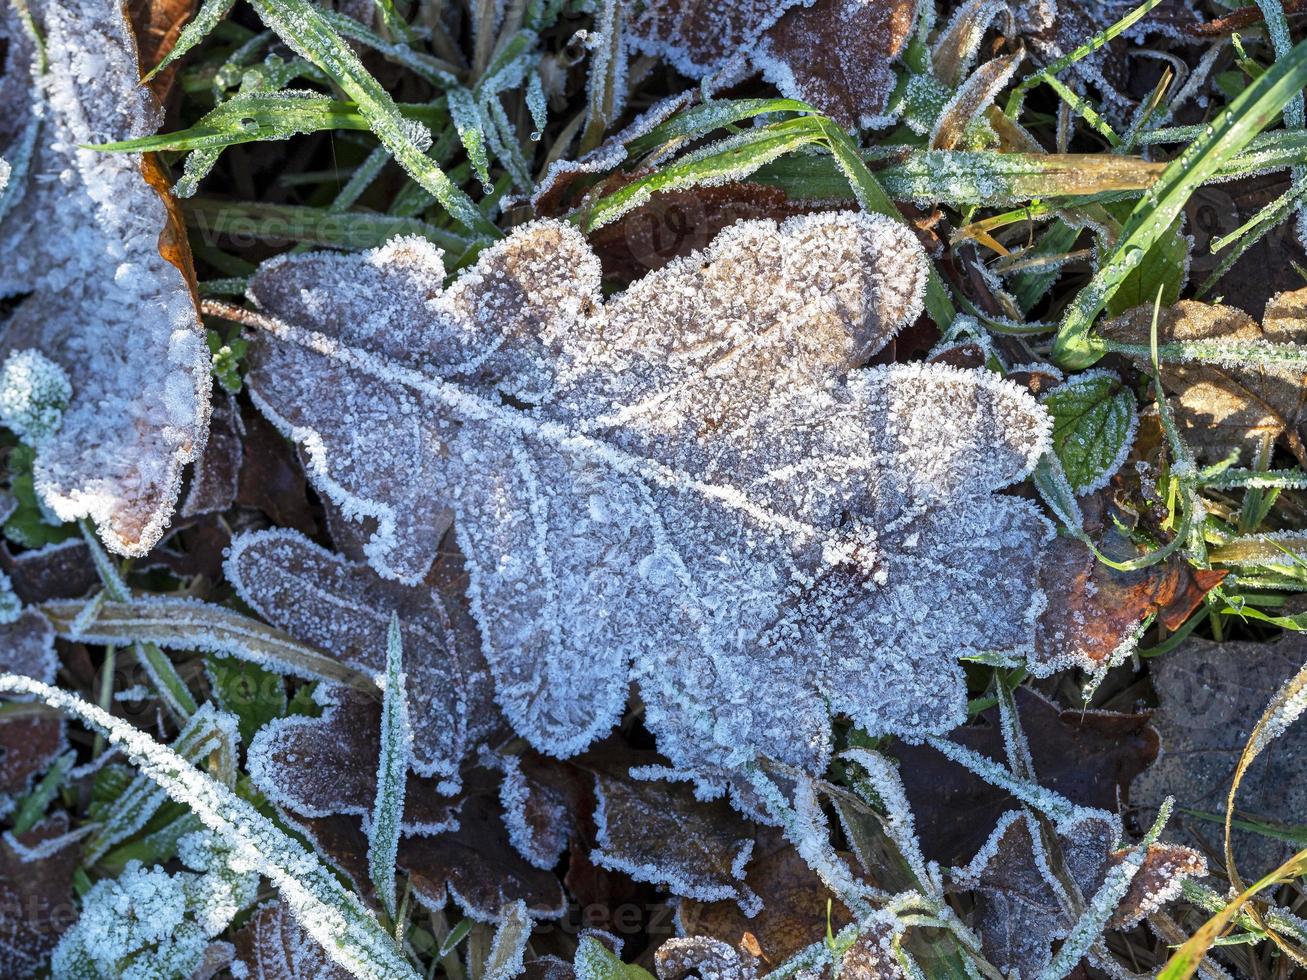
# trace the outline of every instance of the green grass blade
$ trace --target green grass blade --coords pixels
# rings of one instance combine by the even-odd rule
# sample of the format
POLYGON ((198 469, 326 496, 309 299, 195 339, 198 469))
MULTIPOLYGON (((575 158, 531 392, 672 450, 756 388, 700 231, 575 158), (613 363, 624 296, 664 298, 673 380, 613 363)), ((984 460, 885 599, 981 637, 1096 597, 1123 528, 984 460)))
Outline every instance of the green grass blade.
POLYGON ((368 830, 368 871, 387 913, 393 921, 396 911, 396 860, 400 834, 412 738, 409 723, 406 682, 403 670, 403 649, 398 617, 392 612, 387 638, 387 653, 381 729, 381 752, 374 805, 368 830))
POLYGON ((1221 167, 1279 114, 1281 109, 1307 82, 1307 41, 1298 45, 1249 86, 1192 145, 1166 168, 1158 182, 1145 194, 1128 219, 1115 248, 1094 277, 1069 306, 1054 343, 1053 354, 1062 366, 1077 369, 1089 366, 1106 352, 1106 344, 1090 335, 1092 325, 1118 287, 1141 262, 1155 243, 1171 229, 1195 189, 1220 171, 1221 167))
POLYGON ((198 11, 179 33, 173 46, 163 59, 144 76, 143 81, 148 82, 163 70, 186 54, 205 38, 230 12, 235 4, 235 0, 204 0, 198 11))
POLYGON ((418 142, 411 123, 405 119, 389 94, 364 67, 347 43, 332 27, 320 9, 308 0, 250 0, 263 22, 295 51, 327 74, 357 105, 372 131, 410 176, 436 199, 455 220, 482 237, 493 239, 501 237, 499 230, 484 216, 465 192, 452 182, 418 142))

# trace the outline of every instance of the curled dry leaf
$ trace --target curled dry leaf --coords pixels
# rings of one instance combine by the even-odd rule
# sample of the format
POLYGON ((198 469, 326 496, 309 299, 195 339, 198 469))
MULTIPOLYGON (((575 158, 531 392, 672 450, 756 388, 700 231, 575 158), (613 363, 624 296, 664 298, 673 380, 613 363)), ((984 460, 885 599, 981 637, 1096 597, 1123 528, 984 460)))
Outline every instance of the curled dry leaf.
MULTIPOLYGON (((1021 726, 1027 736, 1038 783, 1080 805, 1115 811, 1133 781, 1158 755, 1158 736, 1149 726, 1149 715, 1062 708, 1027 687, 1014 692, 1021 726)), ((917 831, 925 856, 946 866, 963 864, 975 854, 998 819, 1015 805, 1013 798, 927 746, 897 745, 892 752, 902 764, 900 773, 917 822, 917 831)), ((977 718, 976 723, 953 731, 949 739, 998 761, 1005 756, 997 708, 990 708, 977 718)))
POLYGON ((79 869, 80 849, 75 846, 63 846, 46 855, 36 849, 64 836, 70 830, 67 815, 61 812, 46 819, 18 839, 7 833, 0 841, 0 975, 7 977, 24 977, 35 973, 47 965, 50 955, 63 933, 78 920, 78 912, 73 885, 74 873, 79 869))
MULTIPOLYGON (((0 717, 0 812, 8 808, 5 804, 28 790, 34 776, 42 772, 66 747, 64 719, 38 716, 9 718, 0 717)), ((54 632, 47 620, 34 610, 26 610, 13 622, 0 625, 0 673, 15 673, 34 678, 45 683, 54 683, 58 662, 54 647, 54 632)))
POLYGON ((654 0, 636 5, 628 22, 631 43, 640 51, 662 58, 686 75, 698 79, 740 57, 749 60, 787 97, 806 101, 847 127, 884 125, 889 121, 885 112, 897 79, 891 67, 903 50, 917 22, 918 0, 718 0, 706 3, 683 0, 654 0))
MULTIPOLYGON (((458 597, 431 586, 407 586, 382 579, 365 564, 351 562, 316 545, 295 531, 279 529, 240 534, 233 540, 226 563, 226 577, 243 600, 268 621, 352 667, 375 676, 385 671, 386 636, 391 614, 398 615, 403 639, 413 735, 413 768, 421 775, 456 781, 462 758, 497 726, 490 681, 475 628, 458 597)), ((448 568, 457 562, 448 556, 441 561, 441 574, 458 574, 448 568)))
POLYGON ((308 935, 281 901, 276 900, 260 906, 244 927, 235 935, 236 961, 244 965, 249 980, 348 980, 351 974, 335 963, 326 955, 320 944, 308 935))
MULTIPOLYGON (((321 817, 340 814, 369 815, 375 803, 377 774, 381 751, 381 704, 375 698, 344 688, 319 689, 316 696, 325 703, 321 717, 293 716, 272 721, 259 730, 248 750, 248 771, 256 786, 277 805, 302 816, 321 817)), ((455 825, 452 804, 431 782, 410 774, 404 800, 403 828, 407 833, 436 834, 455 825)))
MULTIPOLYGON (((121 6, 112 0, 78 0, 62 3, 40 1, 29 5, 42 38, 47 67, 38 84, 6 101, 6 114, 39 120, 40 139, 26 175, 14 174, 16 201, 0 221, 0 247, 7 256, 0 274, 0 296, 31 293, 14 311, 5 329, 4 352, 34 347, 58 364, 71 380, 72 394, 60 428, 37 445, 34 482, 45 504, 63 520, 92 517, 110 549, 133 557, 145 554, 161 535, 176 502, 183 464, 195 458, 204 445, 209 409, 209 358, 191 286, 185 234, 156 163, 137 154, 105 154, 78 146, 153 134, 161 119, 149 91, 140 85, 134 42, 121 6)), ((12 3, 0 15, 0 31, 8 45, 6 80, 30 70, 32 43, 12 3)))
MULTIPOLYGON (((1202 462, 1217 463, 1236 452, 1247 466, 1263 440, 1283 438, 1302 464, 1307 467, 1307 453, 1302 440, 1303 425, 1307 420, 1307 375, 1301 366, 1240 364, 1237 358, 1225 363, 1209 359, 1201 363, 1163 364, 1161 370, 1162 384, 1170 396, 1180 434, 1202 462)), ((1185 300, 1162 310, 1158 319, 1158 344, 1177 342, 1307 344, 1307 289, 1277 294, 1267 304, 1261 325, 1240 309, 1185 300)), ((1134 309, 1102 325, 1102 334, 1110 340, 1147 345, 1150 341, 1152 306, 1134 309)))
MULTIPOLYGON (((1039 580, 1049 603, 1039 618, 1033 656, 1027 661, 1037 677, 1075 666, 1095 673, 1119 662, 1134 649, 1143 622, 1153 615, 1169 630, 1178 629, 1203 601, 1205 596, 1225 578, 1228 572, 1194 568, 1179 554, 1145 568, 1123 573, 1101 562, 1086 544, 1071 537, 1059 537, 1046 550, 1039 580)), ((1096 532, 1096 547, 1109 558, 1121 562, 1139 557, 1142 551, 1113 523, 1096 532)))
POLYGON ((635 680, 661 751, 680 767, 734 766, 758 751, 820 771, 829 750, 829 711, 843 711, 871 733, 947 731, 966 716, 960 654, 1027 647, 1038 605, 1032 583, 1048 525, 1029 502, 991 493, 1024 478, 1048 442, 1049 420, 1029 395, 987 373, 916 364, 854 369, 920 312, 927 264, 911 232, 891 220, 860 213, 735 224, 702 252, 678 259, 614 297, 601 297, 597 259, 575 228, 548 220, 521 227, 443 291, 440 255, 426 242, 403 238, 366 255, 297 255, 264 264, 250 293, 264 309, 247 379, 252 396, 272 421, 307 447, 314 483, 351 516, 376 519, 367 557, 380 574, 412 583, 426 575, 452 511, 498 701, 518 733, 547 754, 575 754, 613 726, 635 680))
MULTIPOLYGON (((1177 812, 1173 825, 1176 835, 1214 855, 1221 855, 1222 820, 1233 772, 1253 728, 1278 689, 1307 661, 1307 642, 1297 633, 1286 633, 1273 643, 1230 642, 1220 644, 1195 638, 1152 663, 1151 676, 1160 704, 1153 717, 1163 747, 1157 763, 1135 781, 1130 802, 1149 811, 1169 795, 1176 797, 1177 812), (1206 821, 1186 811, 1210 815, 1206 821)), ((1307 780, 1300 762, 1307 747, 1307 730, 1296 724, 1270 743, 1241 782, 1236 817, 1265 824, 1272 829, 1287 815, 1307 813, 1307 780)), ((1231 833, 1236 863, 1241 873, 1258 875, 1279 865, 1297 846, 1235 826, 1231 833)))
MULTIPOLYGON (((1041 977, 1051 961, 1054 941, 1067 937, 1080 909, 1096 894, 1110 868, 1121 861, 1129 851, 1116 849, 1121 829, 1115 817, 1103 811, 1086 810, 1056 826, 1056 852, 1047 848, 1038 820, 1028 811, 1008 812, 973 861, 954 876, 958 887, 974 891, 978 927, 987 957, 1003 971, 1018 971, 1022 977, 1041 977), (1058 868, 1064 868, 1071 881, 1060 878, 1058 868)), ((1128 928, 1179 895, 1184 878, 1206 875, 1206 863, 1196 851, 1177 845, 1153 844, 1108 923, 1108 928, 1128 928)))
MULTIPOLYGON (((751 862, 744 882, 761 900, 761 910, 749 917, 734 901, 703 902, 684 898, 677 906, 677 928, 689 935, 712 937, 745 954, 758 958, 767 969, 774 969, 811 944, 824 939, 829 915, 830 928, 837 932, 853 920, 848 910, 826 887, 798 853, 775 829, 759 828, 757 854, 751 862)), ((841 854, 852 870, 855 862, 841 854)))

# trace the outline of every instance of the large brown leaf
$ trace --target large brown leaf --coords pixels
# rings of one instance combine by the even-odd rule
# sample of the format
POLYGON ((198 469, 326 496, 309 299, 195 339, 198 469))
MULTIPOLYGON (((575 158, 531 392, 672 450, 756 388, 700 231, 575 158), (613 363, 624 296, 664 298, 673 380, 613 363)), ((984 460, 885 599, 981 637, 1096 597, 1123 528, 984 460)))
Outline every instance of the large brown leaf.
MULTIPOLYGON (((1168 795, 1176 797, 1177 810, 1172 829, 1179 839, 1195 844, 1214 856, 1221 855, 1222 819, 1233 772, 1250 733, 1280 685, 1307 661, 1307 639, 1288 631, 1272 643, 1231 642, 1222 644, 1194 638, 1151 663, 1151 678, 1160 703, 1153 720, 1161 741, 1161 755, 1155 764, 1134 782, 1130 803, 1150 812, 1168 795), (1185 810, 1208 814, 1206 821, 1185 810)), ((1284 822, 1301 824, 1307 809, 1307 780, 1301 762, 1307 750, 1307 728, 1294 724, 1268 746, 1243 779, 1238 798, 1238 817, 1274 826, 1284 822)), ((1296 846, 1236 827, 1233 832, 1234 857, 1241 872, 1255 876, 1276 867, 1296 846)))
MULTIPOLYGON (((1015 692, 1020 720, 1029 741, 1038 783, 1080 804, 1115 812, 1130 783, 1158 755, 1157 735, 1148 724, 1148 715, 1064 709, 1026 687, 1015 692)), ((926 857, 947 865, 960 865, 973 856, 1004 812, 1016 805, 1013 798, 927 746, 897 745, 891 751, 902 762, 901 775, 917 821, 917 830, 926 857)), ((998 761, 1005 756, 996 707, 983 712, 974 724, 957 729, 948 738, 998 761)))
POLYGON ((18 839, 19 849, 8 839, 0 839, 0 976, 23 977, 35 972, 44 966, 63 932, 77 921, 78 913, 73 886, 73 876, 79 865, 80 851, 77 846, 64 846, 48 856, 34 859, 22 850, 55 840, 68 832, 68 815, 58 812, 18 839))

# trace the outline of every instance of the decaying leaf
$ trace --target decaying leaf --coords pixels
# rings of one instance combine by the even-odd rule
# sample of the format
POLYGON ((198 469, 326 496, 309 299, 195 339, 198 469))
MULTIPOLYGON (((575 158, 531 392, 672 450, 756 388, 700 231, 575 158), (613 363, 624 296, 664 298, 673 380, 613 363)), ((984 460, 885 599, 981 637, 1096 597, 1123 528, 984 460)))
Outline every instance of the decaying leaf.
MULTIPOLYGON (((275 803, 301 816, 320 817, 342 814, 369 815, 375 799, 378 765, 381 754, 381 704, 375 698, 343 688, 319 688, 315 695, 325 705, 321 717, 291 716, 268 723, 257 733, 248 751, 248 769, 253 782, 275 803)), ((436 834, 454 825, 453 808, 433 783, 410 774, 405 799, 403 827, 409 833, 436 834)))
MULTIPOLYGON (((497 759, 502 771, 499 796, 509 837, 517 851, 533 866, 545 870, 554 868, 573 839, 579 836, 580 796, 590 794, 593 777, 581 770, 530 751, 518 756, 507 756, 497 759)), ((588 810, 593 808, 592 801, 586 800, 588 810)))
MULTIPOLYGON (((294 531, 278 529, 241 534, 233 540, 226 562, 226 577, 244 601, 271 623, 348 665, 376 676, 385 670, 386 634, 392 612, 399 616, 405 651, 413 740, 413 767, 420 774, 455 781, 464 755, 497 726, 489 676, 479 650, 477 631, 457 597, 432 586, 407 586, 382 579, 364 564, 353 563, 318 546, 294 531)), ((442 559, 442 571, 454 563, 453 557, 442 559)))
MULTIPOLYGON (((1105 811, 1086 811, 1056 827, 1056 852, 1050 850, 1038 821, 1029 811, 1012 811, 1004 816, 986 844, 956 876, 957 886, 974 891, 979 929, 988 959, 1005 972, 1019 970, 1021 977, 1041 977, 1052 958, 1052 943, 1067 936, 1081 910, 1099 889, 1110 867, 1124 859, 1127 850, 1116 850, 1120 834, 1119 822, 1105 811), (1060 878, 1057 868, 1064 868, 1070 880, 1060 878)), ((1198 853, 1184 846, 1152 844, 1125 897, 1112 913, 1108 928, 1128 928, 1178 895, 1184 878, 1206 875, 1206 863, 1198 853)))
MULTIPOLYGON (((156 163, 137 154, 105 154, 78 146, 154 133, 161 119, 148 90, 140 86, 134 41, 120 4, 106 0, 79 0, 69 3, 40 1, 29 5, 42 38, 47 69, 31 90, 6 101, 6 116, 39 120, 40 140, 28 169, 10 190, 21 195, 0 223, 0 245, 6 257, 0 272, 0 297, 31 292, 12 314, 5 328, 3 353, 33 348, 60 365, 71 383, 71 398, 59 428, 36 446, 35 482, 43 501, 60 519, 93 518, 109 548, 133 557, 146 553, 161 535, 177 498, 182 466, 202 451, 207 427, 210 381, 208 350, 185 268, 189 261, 184 231, 173 213, 156 163)), ((31 60, 31 41, 13 4, 5 4, 0 29, 9 49, 7 78, 31 60)))
POLYGON ((655 963, 659 980, 687 980, 692 977, 709 978, 716 980, 754 980, 758 975, 758 964, 752 956, 718 940, 707 937, 674 938, 662 944, 655 955, 655 963))
POLYGON ((426 242, 404 238, 363 256, 295 255, 264 264, 250 292, 264 310, 247 380, 256 404, 311 455, 311 479, 350 516, 376 519, 368 560, 383 575, 411 582, 425 577, 452 512, 498 700, 516 731, 544 753, 575 754, 613 726, 635 680, 661 751, 680 767, 734 766, 757 752, 820 770, 829 749, 829 711, 846 712, 867 731, 915 734, 948 730, 966 715, 959 656, 971 650, 1020 651, 1028 644, 1037 608, 1032 581, 1048 525, 1029 502, 990 493, 1025 477, 1048 442, 1049 420, 1029 395, 987 373, 920 364, 855 369, 921 309, 927 263, 912 233, 889 219, 863 214, 825 214, 734 225, 702 252, 675 261, 612 298, 600 296, 598 262, 578 231, 543 220, 518 229, 444 291, 441 257, 426 242))
MULTIPOLYGON (((1109 27, 1137 6, 1129 0, 1033 0, 1007 5, 1015 17, 1014 27, 1042 62, 1051 62, 1079 48, 1095 35, 1109 27)), ((1192 9, 1192 0, 1165 0, 1114 43, 1101 48, 1067 66, 1077 85, 1092 84, 1118 113, 1133 105, 1124 90, 1129 44, 1138 44, 1151 35, 1174 39, 1180 37, 1184 29, 1199 22, 1192 9)))
POLYGON ((243 428, 239 408, 234 397, 228 393, 219 391, 215 395, 211 413, 208 438, 202 455, 196 460, 188 490, 179 511, 182 518, 226 511, 234 504, 238 495, 240 476, 243 464, 243 428))
POLYGON ((0 841, 0 973, 6 977, 26 977, 44 967, 64 931, 77 920, 78 914, 72 878, 79 866, 80 850, 77 846, 63 846, 46 855, 37 848, 62 838, 69 830, 68 816, 60 811, 16 839, 8 833, 0 841))
POLYGON ((847 127, 886 125, 886 108, 896 80, 891 66, 900 55, 917 22, 918 0, 713 0, 707 3, 682 0, 654 0, 631 5, 633 11, 627 22, 632 44, 640 51, 660 57, 691 78, 699 78, 727 65, 733 59, 749 60, 787 97, 806 101, 847 127))
POLYGON ((677 895, 704 901, 733 900, 747 913, 757 913, 760 899, 745 883, 745 866, 752 854, 754 845, 752 830, 723 800, 706 803, 696 800, 689 786, 633 779, 624 775, 597 773, 595 777, 597 845, 590 858, 599 866, 623 872, 633 878, 665 886, 677 895))
MULTIPOLYGON (((482 769, 470 776, 458 813, 458 828, 435 836, 406 836, 400 843, 396 864, 408 875, 414 896, 428 908, 442 909, 450 897, 469 916, 480 922, 498 921, 505 909, 518 901, 525 902, 531 919, 556 919, 566 911, 566 898, 556 875, 529 865, 510 843, 492 782, 482 769)), ((359 889, 370 890, 366 866, 367 840, 357 819, 341 816, 300 821, 321 852, 348 874, 359 889)))
MULTIPOLYGON (((1160 702, 1153 719, 1163 747, 1157 762, 1134 782, 1131 805, 1153 809, 1169 794, 1177 799, 1177 811, 1172 828, 1177 837, 1215 855, 1221 854, 1222 824, 1232 774, 1253 728, 1278 688, 1307 661, 1307 643, 1300 634, 1286 633, 1272 643, 1231 642, 1221 643, 1193 639, 1152 663, 1152 680, 1160 702)), ((1307 730, 1291 725, 1278 739, 1272 740, 1241 783, 1236 817, 1275 829, 1279 823, 1294 822, 1307 806, 1307 780, 1301 766, 1302 753, 1307 750, 1307 730)), ((1236 826, 1231 833, 1236 863, 1242 873, 1257 875, 1274 868, 1294 851, 1297 846, 1236 826)))
MULTIPOLYGON (((1158 755, 1158 736, 1149 726, 1149 715, 1062 708, 1024 686, 1014 693, 1021 725, 1029 741, 1034 770, 1040 784, 1083 806, 1116 811, 1132 782, 1158 755)), ((902 764, 900 771, 917 823, 918 835, 926 857, 947 866, 962 865, 975 854, 1003 813, 1015 806, 1013 798, 927 746, 896 745, 892 751, 902 764)), ((983 712, 973 724, 954 730, 950 740, 997 760, 1003 758, 1004 748, 996 707, 983 712)))
POLYGON ((791 9, 764 33, 753 58, 768 80, 786 96, 807 102, 847 127, 880 127, 888 124, 887 106, 897 80, 892 66, 903 51, 917 23, 919 0, 817 0, 791 9))
POLYGON ((94 565, 85 542, 77 537, 11 555, 7 548, 0 547, 0 566, 11 579, 15 592, 25 604, 37 604, 53 598, 76 598, 86 595, 99 581, 94 565))
POLYGON ((249 980, 348 980, 351 974, 332 961, 317 942, 308 935, 279 899, 260 906, 250 920, 235 936, 236 960, 244 965, 249 980))
MULTIPOLYGON (((1059 537, 1046 549, 1039 580, 1049 602, 1037 625, 1034 654, 1028 661, 1033 672, 1042 677, 1072 666, 1095 672, 1122 661, 1134 648, 1146 618, 1156 616, 1168 630, 1177 630, 1202 602, 1205 596, 1225 578, 1226 572, 1194 568, 1179 554, 1139 570, 1122 572, 1102 563, 1084 542, 1068 537, 1059 537)), ((1112 523, 1104 527, 1096 526, 1096 547, 1106 556, 1118 562, 1138 558, 1142 550, 1112 523)))
POLYGON ((758 852, 751 861, 744 882, 761 900, 761 910, 748 917, 735 901, 704 902, 683 898, 677 905, 677 928, 687 935, 712 937, 743 953, 758 958, 767 969, 774 969, 806 947, 825 938, 828 919, 832 931, 837 932, 853 920, 848 910, 825 886, 796 850, 775 831, 764 827, 758 831, 758 852))
MULTIPOLYGON (((1303 449, 1302 432, 1307 416, 1307 376, 1300 366, 1244 364, 1206 360, 1202 363, 1164 364, 1161 369, 1162 383, 1171 397, 1179 433, 1201 461, 1216 464, 1236 452, 1247 466, 1263 440, 1283 437, 1302 465, 1307 465, 1307 450, 1303 449)), ((1185 300, 1162 310, 1158 319, 1158 342, 1258 342, 1307 345, 1307 289, 1277 294, 1267 304, 1261 325, 1240 309, 1185 300)), ((1150 306, 1137 308, 1102 325, 1102 334, 1112 340, 1148 345, 1153 312, 1150 306)))
MULTIPOLYGON (((40 773, 66 748, 65 723, 62 719, 42 716, 6 718, 0 715, 0 811, 7 810, 13 798, 27 792, 34 776, 40 773)), ((53 684, 59 663, 54 649, 54 632, 47 620, 36 611, 26 610, 13 622, 0 624, 0 673, 20 674, 53 684)))

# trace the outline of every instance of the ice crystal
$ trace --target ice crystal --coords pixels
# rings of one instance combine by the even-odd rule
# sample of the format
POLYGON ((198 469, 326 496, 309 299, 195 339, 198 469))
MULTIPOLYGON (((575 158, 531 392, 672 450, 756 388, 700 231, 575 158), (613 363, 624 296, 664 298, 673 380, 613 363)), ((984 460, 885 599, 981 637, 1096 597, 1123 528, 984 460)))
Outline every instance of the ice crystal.
POLYGON ((0 370, 0 420, 28 445, 38 446, 57 432, 72 395, 71 385, 65 371, 34 348, 11 353, 0 370))
MULTIPOLYGON (((140 85, 134 40, 121 5, 108 0, 36 1, 29 6, 43 40, 45 71, 29 73, 30 89, 6 101, 6 114, 39 122, 40 142, 22 179, 17 172, 10 190, 22 193, 0 220, 0 246, 6 257, 0 273, 0 298, 30 292, 5 325, 4 350, 38 349, 68 375, 72 393, 58 431, 42 440, 35 463, 35 487, 46 505, 62 520, 93 517, 109 547, 124 554, 144 555, 160 536, 175 503, 183 464, 193 459, 203 445, 208 416, 209 360, 192 294, 183 271, 160 252, 160 240, 179 234, 163 197, 149 184, 150 164, 137 154, 104 154, 83 145, 152 134, 161 118, 148 89, 140 85)), ((32 61, 31 44, 14 4, 6 4, 0 16, 0 38, 8 41, 10 69, 32 61)), ((22 128, 3 126, 0 140, 22 141, 22 128)), ((40 428, 51 419, 22 418, 40 428)))
POLYGON ((894 221, 869 214, 827 213, 786 220, 742 222, 721 233, 706 250, 676 260, 614 297, 602 298, 598 260, 572 226, 545 220, 518 229, 444 291, 441 255, 423 241, 402 238, 365 255, 293 255, 263 265, 250 292, 265 311, 247 375, 253 399, 275 424, 306 447, 315 485, 351 515, 375 520, 368 558, 381 574, 412 583, 426 575, 452 513, 469 576, 469 594, 500 704, 518 732, 547 754, 574 754, 612 727, 635 680, 661 749, 677 766, 736 765, 758 751, 820 770, 828 753, 829 711, 846 712, 868 732, 917 736, 947 730, 966 717, 959 654, 1026 649, 1037 609, 1032 583, 1048 526, 1029 502, 991 492, 1024 478, 1049 442, 1049 419, 1028 394, 988 373, 921 364, 857 369, 921 310, 927 264, 914 235, 894 221))
MULTIPOLYGON (((496 726, 498 717, 491 700, 491 684, 474 625, 449 590, 430 586, 410 587, 381 579, 370 569, 327 551, 292 530, 270 530, 242 534, 233 539, 225 567, 227 577, 243 600, 273 624, 355 668, 376 676, 386 670, 387 626, 392 612, 400 617, 408 680, 409 718, 413 734, 413 767, 419 774, 454 780, 463 757, 496 726)), ((441 560, 440 570, 455 574, 453 557, 441 560)))
MULTIPOLYGON (((12 799, 27 792, 33 777, 42 772, 66 748, 65 725, 61 720, 38 717, 0 718, 0 812, 8 810, 12 799)), ((54 645, 54 633, 48 621, 37 611, 29 609, 18 613, 11 621, 0 624, 0 672, 20 674, 47 683, 53 683, 58 669, 58 660, 54 645)))
POLYGON ((412 739, 408 716, 406 682, 402 661, 402 643, 398 618, 392 613, 387 639, 387 664, 382 686, 383 702, 380 736, 381 747, 376 784, 376 795, 368 826, 369 849, 368 858, 370 876, 388 914, 395 918, 395 864, 403 812, 406 784, 412 750, 412 739))
MULTIPOLYGON (((695 975, 703 980, 753 980, 759 975, 758 962, 750 953, 738 950, 719 940, 708 937, 671 938, 658 948, 655 958, 657 973, 660 980, 668 980, 695 975)), ((580 965, 581 950, 578 949, 578 978, 585 976, 580 965)), ((591 977, 607 976, 609 973, 589 973, 591 977)))
POLYGON ((8 625, 17 621, 22 614, 22 601, 15 593, 12 582, 7 574, 0 572, 0 625, 8 625))

